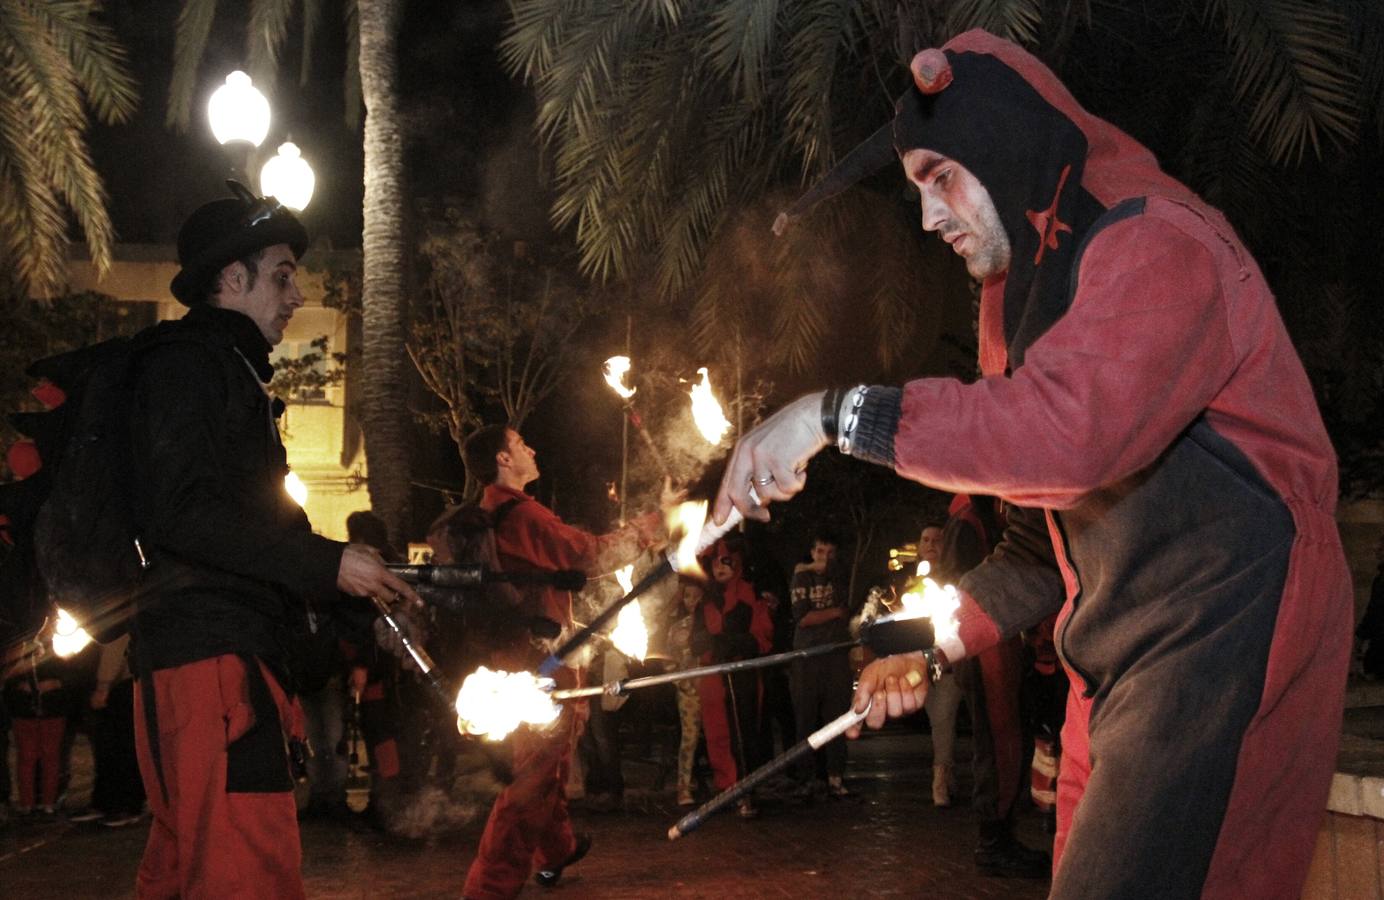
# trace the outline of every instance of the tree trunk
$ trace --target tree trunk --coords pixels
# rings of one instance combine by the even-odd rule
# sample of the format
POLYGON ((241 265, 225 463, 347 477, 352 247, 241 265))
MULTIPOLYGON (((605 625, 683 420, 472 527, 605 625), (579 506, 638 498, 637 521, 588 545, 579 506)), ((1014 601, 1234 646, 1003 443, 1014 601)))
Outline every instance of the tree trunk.
POLYGON ((360 46, 359 65, 366 115, 364 127, 364 165, 362 314, 364 330, 362 377, 363 426, 368 456, 368 484, 372 508, 387 524, 391 539, 400 546, 408 540, 410 495, 409 443, 410 421, 407 400, 407 368, 410 360, 405 350, 406 299, 402 128, 398 116, 396 43, 400 0, 358 0, 360 46))

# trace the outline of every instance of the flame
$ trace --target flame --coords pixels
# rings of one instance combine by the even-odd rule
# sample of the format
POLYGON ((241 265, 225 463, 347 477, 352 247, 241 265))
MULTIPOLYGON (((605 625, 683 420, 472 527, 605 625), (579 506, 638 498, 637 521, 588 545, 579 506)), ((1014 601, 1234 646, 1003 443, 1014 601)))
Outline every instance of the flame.
MULTIPOLYGON (((618 615, 616 625, 609 636, 616 648, 627 657, 642 660, 647 656, 649 635, 638 599, 634 600, 622 608, 618 615)), ((633 563, 615 572, 614 575, 624 594, 628 594, 633 588, 633 563)))
POLYGON ((614 577, 622 589, 623 593, 627 594, 633 590, 633 563, 619 570, 614 573, 614 577))
POLYGON ((722 409, 713 392, 710 383, 708 368, 704 366, 698 369, 699 381, 692 386, 689 392, 692 402, 692 411, 695 423, 704 438, 713 445, 719 444, 731 427, 731 423, 724 417, 722 409))
POLYGON ((77 622, 69 613, 58 607, 52 640, 53 651, 58 657, 65 658, 70 657, 78 653, 92 642, 92 638, 77 622))
POLYGON ((625 375, 629 372, 631 365, 630 358, 625 356, 615 356, 606 360, 603 366, 604 377, 609 386, 623 399, 630 399, 638 389, 627 386, 624 381, 625 375))
POLYGON ((607 498, 610 502, 618 504, 619 502, 619 495, 617 490, 615 481, 611 481, 607 483, 607 498))
POLYGON ((669 514, 667 524, 670 539, 675 543, 675 548, 669 555, 669 560, 675 570, 683 574, 702 576, 703 574, 697 561, 698 550, 702 549, 701 542, 703 527, 706 523, 708 506, 707 501, 683 502, 669 514))
POLYGON ((297 473, 291 471, 284 476, 285 490, 298 506, 304 507, 310 494, 306 485, 297 473))
POLYGON ((519 725, 547 726, 557 719, 561 709, 547 695, 554 685, 553 679, 541 678, 529 672, 492 671, 483 666, 465 679, 458 693, 455 705, 458 714, 457 727, 463 733, 483 736, 492 741, 502 740, 519 725))
POLYGON ((928 575, 931 567, 927 561, 920 561, 916 570, 916 580, 901 597, 904 612, 910 616, 925 616, 932 620, 936 641, 954 638, 958 630, 957 614, 960 604, 960 597, 954 585, 940 585, 928 575))

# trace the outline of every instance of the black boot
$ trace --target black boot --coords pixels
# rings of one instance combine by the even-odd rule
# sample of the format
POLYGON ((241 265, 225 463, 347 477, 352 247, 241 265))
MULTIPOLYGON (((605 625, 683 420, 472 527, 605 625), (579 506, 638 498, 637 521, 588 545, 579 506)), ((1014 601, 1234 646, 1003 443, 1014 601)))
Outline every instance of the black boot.
POLYGON ((1025 846, 1014 837, 1007 823, 1002 822, 982 823, 980 830, 980 838, 973 856, 978 870, 983 875, 991 877, 1048 878, 1051 874, 1051 861, 1048 853, 1025 846))
POLYGON ((544 887, 552 887, 557 885, 565 869, 579 861, 589 852, 592 844, 592 837, 588 834, 577 834, 576 839, 576 846, 570 855, 557 867, 550 869, 542 869, 535 873, 535 882, 544 887))

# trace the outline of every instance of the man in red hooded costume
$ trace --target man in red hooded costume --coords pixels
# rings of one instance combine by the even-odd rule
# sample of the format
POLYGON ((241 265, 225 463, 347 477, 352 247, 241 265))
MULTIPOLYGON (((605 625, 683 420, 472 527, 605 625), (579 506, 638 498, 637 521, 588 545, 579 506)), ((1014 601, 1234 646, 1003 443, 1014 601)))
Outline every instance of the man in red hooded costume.
MULTIPOLYGON (((1150 151, 1080 107, 1052 73, 1025 50, 982 32, 970 32, 913 59, 914 86, 898 101, 896 117, 781 219, 776 228, 896 154, 921 195, 923 226, 949 242, 981 283, 981 380, 919 379, 901 387, 863 386, 810 395, 787 406, 741 440, 724 477, 714 516, 721 521, 733 506, 763 520, 749 487, 768 505, 803 489, 805 460, 828 445, 944 490, 998 495, 1014 505, 1001 544, 963 579, 959 634, 938 639, 946 658, 975 654, 1060 609, 1055 642, 1071 680, 1054 853, 1053 897, 1297 897, 1305 880, 1334 767, 1353 613, 1349 578, 1336 530, 1337 466, 1309 385, 1260 271, 1224 217, 1159 169, 1150 151)), ((862 673, 855 703, 872 727, 921 707, 927 684, 919 654, 879 660, 862 673)))

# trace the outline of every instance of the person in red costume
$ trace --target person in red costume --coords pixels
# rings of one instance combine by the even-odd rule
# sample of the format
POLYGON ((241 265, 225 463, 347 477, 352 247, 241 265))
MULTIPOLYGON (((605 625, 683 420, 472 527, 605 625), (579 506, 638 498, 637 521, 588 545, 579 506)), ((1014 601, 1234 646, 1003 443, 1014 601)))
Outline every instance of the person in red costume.
MULTIPOLYGON (((700 656, 701 664, 714 664, 750 658, 766 653, 772 644, 773 624, 766 605, 744 575, 744 557, 742 541, 724 537, 714 545, 702 564, 713 577, 693 618, 692 651, 700 656)), ((697 680, 708 758, 712 766, 714 787, 720 792, 734 784, 739 777, 754 770, 763 760, 759 729, 761 692, 758 672, 749 671, 706 676, 697 680)), ((742 818, 754 818, 759 814, 751 798, 741 799, 738 811, 742 818)))
MULTIPOLYGON (((981 284, 979 381, 925 377, 900 387, 864 385, 809 395, 786 406, 740 440, 724 475, 713 518, 721 522, 734 506, 753 518, 767 519, 767 506, 804 489, 806 460, 828 445, 943 490, 996 495, 1012 504, 1005 533, 990 557, 960 580, 959 633, 938 640, 947 659, 976 654, 1059 610, 1055 643, 1071 681, 1059 783, 1052 897, 1297 897, 1305 881, 1334 767, 1353 619, 1350 582, 1335 524, 1337 464, 1306 376, 1261 273, 1225 218, 1160 169, 1149 150, 1083 109, 1043 63, 1011 43, 974 30, 912 59, 913 85, 896 104, 896 117, 775 223, 779 230, 817 201, 896 157, 920 194, 923 227, 946 240, 981 284)), ((928 688, 919 654, 878 660, 862 673, 854 704, 872 728, 919 708, 928 688)))
MULTIPOLYGON (((513 735, 513 780, 496 798, 464 886, 464 897, 476 900, 517 897, 535 864, 537 883, 548 888, 557 884, 564 869, 584 857, 591 847, 591 836, 574 834, 568 813, 565 790, 573 746, 585 721, 585 705, 566 704, 556 725, 543 731, 521 729, 513 735)), ((535 452, 513 428, 497 425, 480 428, 469 437, 463 451, 468 472, 485 487, 480 504, 488 513, 507 505, 507 510, 495 530, 496 551, 503 571, 581 569, 595 575, 630 562, 661 538, 662 514, 652 512, 632 519, 628 525, 600 537, 568 524, 523 490, 540 476, 535 452)), ((546 616, 569 630, 572 625, 572 594, 548 585, 537 596, 525 595, 526 614, 546 616)), ((545 654, 526 638, 492 652, 491 667, 508 671, 534 670, 545 654)), ((579 670, 563 666, 554 677, 559 687, 577 687, 581 680, 579 670)), ((666 511, 684 499, 686 495, 665 483, 661 504, 666 511)))

